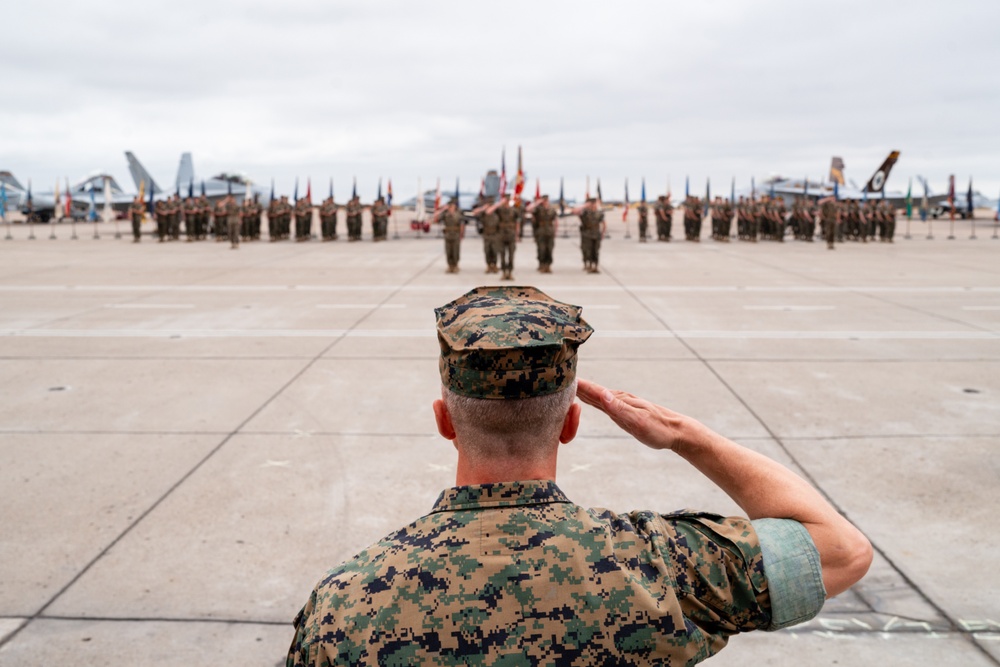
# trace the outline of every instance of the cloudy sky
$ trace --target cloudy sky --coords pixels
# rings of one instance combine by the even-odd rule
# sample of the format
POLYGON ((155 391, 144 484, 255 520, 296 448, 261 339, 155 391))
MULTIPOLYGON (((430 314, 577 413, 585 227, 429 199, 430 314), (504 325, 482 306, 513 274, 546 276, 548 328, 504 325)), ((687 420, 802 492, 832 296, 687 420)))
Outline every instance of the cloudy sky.
POLYGON ((530 2, 263 0, 181 0, 137 2, 118 0, 15 0, 6 4, 0 55, 5 100, 0 106, 0 166, 40 190, 65 177, 73 181, 100 169, 112 173, 127 190, 134 190, 122 152, 132 150, 161 184, 173 184, 181 151, 192 151, 198 178, 232 169, 289 193, 297 176, 324 194, 331 176, 341 200, 356 175, 363 199, 373 196, 379 176, 392 179, 397 199, 442 179, 443 187, 476 190, 486 169, 497 168, 505 145, 509 173, 521 144, 529 184, 555 193, 564 176, 568 196, 582 196, 585 178, 600 179, 606 198, 620 197, 627 177, 633 200, 644 177, 650 195, 682 189, 686 174, 700 191, 708 177, 723 190, 774 174, 825 178, 832 155, 844 157, 847 177, 862 184, 891 149, 902 151, 888 189, 906 190, 908 178, 923 174, 939 190, 953 172, 963 190, 972 175, 978 188, 994 199, 1000 192, 1000 6, 997 0, 838 1, 740 0, 609 2, 578 1, 530 2))

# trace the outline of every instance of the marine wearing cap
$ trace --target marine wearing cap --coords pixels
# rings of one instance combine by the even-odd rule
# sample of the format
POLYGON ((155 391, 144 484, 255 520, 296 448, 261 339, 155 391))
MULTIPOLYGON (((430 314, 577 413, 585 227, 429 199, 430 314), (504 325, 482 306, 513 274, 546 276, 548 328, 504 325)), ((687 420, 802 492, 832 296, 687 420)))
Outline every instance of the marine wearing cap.
POLYGON ((435 310, 441 355, 439 364, 442 383, 456 394, 483 399, 519 399, 552 394, 570 386, 576 375, 577 349, 594 331, 581 317, 582 308, 554 300, 536 288, 519 286, 499 287, 479 287, 435 310))

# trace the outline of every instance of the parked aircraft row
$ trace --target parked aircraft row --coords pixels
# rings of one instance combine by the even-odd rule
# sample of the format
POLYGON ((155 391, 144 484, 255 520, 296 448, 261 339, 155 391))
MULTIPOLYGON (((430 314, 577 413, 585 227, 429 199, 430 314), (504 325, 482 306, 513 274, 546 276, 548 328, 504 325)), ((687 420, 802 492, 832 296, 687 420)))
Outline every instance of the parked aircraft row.
MULTIPOLYGON (((154 202, 173 196, 205 195, 211 202, 231 194, 240 200, 248 195, 268 200, 271 192, 255 185, 245 174, 224 172, 200 181, 196 176, 191 152, 182 153, 174 181, 168 187, 157 182, 131 151, 125 154, 136 192, 127 193, 111 175, 99 171, 72 184, 67 181, 64 188, 32 191, 30 184, 26 187, 9 171, 0 171, 0 181, 8 210, 32 211, 42 221, 66 217, 84 218, 90 211, 106 207, 121 213, 131 204, 138 192, 142 192, 145 200, 154 202)), ((899 151, 892 151, 861 188, 844 178, 844 163, 841 157, 833 157, 826 182, 775 176, 742 188, 732 188, 732 194, 746 197, 766 195, 792 199, 803 197, 814 199, 835 195, 842 199, 883 198, 896 208, 905 207, 907 192, 885 189, 888 177, 899 156, 899 151)), ((454 188, 417 189, 423 197, 413 197, 398 204, 404 208, 432 210, 436 201, 447 202, 457 192, 462 211, 472 210, 481 196, 495 197, 499 191, 500 177, 492 169, 484 178, 479 192, 461 191, 457 182, 454 188)), ((926 181, 919 176, 919 186, 910 195, 915 208, 926 202, 933 216, 948 212, 948 194, 932 193, 926 181)), ((978 192, 973 192, 973 206, 995 208, 997 203, 978 192)), ((954 192, 956 214, 966 211, 967 192, 954 192)), ((691 194, 702 195, 696 188, 691 194)), ((566 198, 566 205, 575 203, 566 198)))

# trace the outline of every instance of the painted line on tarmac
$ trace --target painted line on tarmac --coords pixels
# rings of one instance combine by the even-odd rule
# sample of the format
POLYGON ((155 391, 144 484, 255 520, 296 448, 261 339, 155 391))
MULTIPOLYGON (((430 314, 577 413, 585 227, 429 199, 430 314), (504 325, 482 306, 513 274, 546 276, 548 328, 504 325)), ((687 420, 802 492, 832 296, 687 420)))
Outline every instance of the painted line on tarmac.
POLYGON ((972 311, 1000 311, 1000 306, 963 306, 961 310, 972 311))
POLYGON ((742 308, 752 311, 792 311, 799 312, 826 311, 835 310, 836 306, 808 306, 786 305, 776 305, 762 306, 746 305, 742 308))
MULTIPOLYGON (((376 285, 0 285, 0 292, 55 292, 59 291, 130 292, 278 292, 297 291, 312 292, 387 291, 398 289, 394 285, 376 285)), ((882 286, 860 285, 836 286, 805 286, 783 285, 776 286, 698 285, 670 286, 630 286, 631 291, 649 293, 702 293, 706 292, 767 293, 847 293, 864 292, 887 293, 1000 293, 1000 287, 994 286, 882 286)), ((550 285, 545 288, 552 291, 600 292, 621 293, 622 287, 608 285, 550 285)), ((400 292, 437 292, 450 294, 462 288, 454 285, 416 286, 412 285, 399 288, 400 292)))
POLYGON ((378 304, 318 304, 314 307, 321 309, 402 309, 407 307, 406 304, 386 304, 382 305, 378 304))
POLYGON ((104 308, 117 309, 193 309, 195 304, 105 304, 104 308))
MULTIPOLYGON (((437 334, 431 329, 172 329, 0 329, 0 337, 103 338, 377 338, 430 338, 437 334)), ((819 331, 785 330, 749 331, 729 330, 679 330, 674 332, 663 330, 608 330, 595 332, 596 338, 637 339, 810 340, 985 340, 1000 341, 1000 332, 982 331, 819 331)))

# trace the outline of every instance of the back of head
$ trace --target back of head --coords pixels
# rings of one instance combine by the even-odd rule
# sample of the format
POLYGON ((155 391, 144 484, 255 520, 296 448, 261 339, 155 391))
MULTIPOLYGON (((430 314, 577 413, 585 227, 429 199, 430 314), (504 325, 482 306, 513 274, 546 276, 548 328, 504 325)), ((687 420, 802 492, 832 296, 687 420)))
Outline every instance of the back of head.
POLYGON ((589 338, 593 329, 582 319, 580 307, 555 301, 534 287, 480 287, 435 310, 441 355, 439 366, 443 387, 443 397, 453 421, 458 441, 468 452, 484 456, 531 456, 538 448, 556 444, 563 420, 574 398, 578 347, 589 338))

